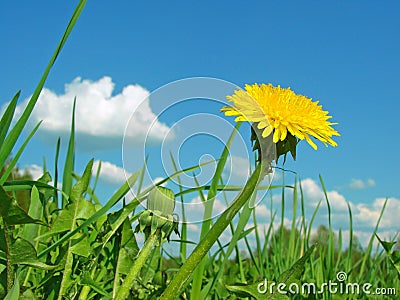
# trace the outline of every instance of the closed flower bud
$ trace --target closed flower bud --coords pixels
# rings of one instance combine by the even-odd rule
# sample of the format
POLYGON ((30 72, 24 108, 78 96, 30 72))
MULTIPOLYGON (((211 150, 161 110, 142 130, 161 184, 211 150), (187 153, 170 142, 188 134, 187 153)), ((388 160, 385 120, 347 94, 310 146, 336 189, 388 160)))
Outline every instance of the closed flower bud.
POLYGON ((161 213, 161 216, 166 217, 172 214, 174 210, 175 206, 175 196, 172 190, 168 189, 168 188, 156 186, 149 193, 147 199, 147 209, 151 211, 156 214, 161 213))

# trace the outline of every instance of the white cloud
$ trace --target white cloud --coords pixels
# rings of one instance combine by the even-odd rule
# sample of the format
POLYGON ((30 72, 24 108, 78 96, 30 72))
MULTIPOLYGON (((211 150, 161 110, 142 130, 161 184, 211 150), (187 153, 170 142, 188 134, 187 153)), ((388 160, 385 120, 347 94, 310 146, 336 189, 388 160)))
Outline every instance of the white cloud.
POLYGON ((195 232, 199 232, 200 229, 198 225, 190 223, 187 223, 186 225, 188 230, 190 230, 195 232))
MULTIPOLYGON (((371 205, 363 204, 365 203, 355 205, 355 213, 353 213, 355 221, 362 225, 370 227, 374 227, 377 223, 385 202, 387 198, 377 198, 371 205)), ((400 200, 396 198, 392 197, 389 198, 380 223, 379 228, 396 228, 398 223, 398 218, 400 214, 400 200)))
MULTIPOLYGON (((100 175, 99 175, 101 179, 108 183, 113 184, 120 184, 124 182, 128 178, 132 175, 132 174, 126 171, 122 168, 116 165, 106 161, 102 161, 101 164, 100 175)), ((95 177, 100 162, 101 161, 97 160, 93 163, 92 173, 95 177)))
MULTIPOLYGON (((41 177, 43 176, 43 167, 35 164, 25 165, 25 170, 30 174, 31 174, 33 180, 37 180, 41 177)), ((61 182, 57 182, 57 188, 62 189, 62 184, 61 182)), ((51 181, 47 183, 48 185, 53 186, 55 182, 51 181)), ((23 173, 22 171, 21 174, 23 173)), ((51 173, 50 175, 52 175, 51 173)))
POLYGON ((250 173, 250 164, 249 159, 234 155, 231 155, 227 160, 226 166, 225 167, 225 171, 229 177, 234 176, 240 179, 246 179, 249 177, 250 173))
MULTIPOLYGON (((306 179, 301 181, 302 189, 304 194, 307 199, 307 204, 311 199, 311 206, 316 207, 319 201, 323 201, 322 205, 325 206, 325 196, 324 192, 320 186, 311 178, 306 179)), ((344 196, 335 190, 331 191, 326 191, 330 206, 333 210, 340 211, 344 211, 348 210, 347 201, 344 196)))
POLYGON ((370 187, 374 187, 376 184, 374 180, 372 179, 368 179, 365 181, 364 181, 360 179, 356 179, 352 178, 350 183, 349 186, 352 189, 365 189, 370 187))
POLYGON ((30 164, 32 165, 28 165, 24 168, 29 172, 27 173, 31 174, 33 180, 38 180, 43 174, 43 167, 40 166, 35 164, 30 164))
MULTIPOLYGON (((204 204, 200 198, 201 197, 194 197, 189 203, 185 203, 184 206, 186 221, 189 223, 195 223, 203 221, 204 211, 204 204)), ((219 216, 222 212, 226 210, 227 206, 219 199, 215 199, 212 212, 212 218, 219 216)), ((181 204, 175 206, 175 212, 180 216, 182 215, 181 204)), ((207 197, 206 193, 204 197, 207 197)))
MULTIPOLYGON (((153 142, 161 142, 169 131, 169 127, 158 121, 156 116, 150 108, 149 91, 138 85, 128 85, 123 88, 121 93, 113 95, 114 85, 110 77, 105 76, 96 81, 84 80, 79 76, 65 86, 64 94, 58 94, 44 87, 30 119, 30 126, 34 125, 43 120, 39 133, 40 136, 46 139, 67 135, 70 131, 73 100, 76 96, 76 120, 75 125, 77 146, 89 150, 104 148, 120 147, 125 129, 133 112, 135 112, 134 126, 129 126, 125 137, 134 145, 141 145, 146 137, 153 142), (153 127, 147 136, 148 129, 153 127)), ((16 117, 20 116, 30 97, 16 107, 16 117)))
POLYGON ((301 184, 303 192, 305 196, 310 198, 314 201, 312 202, 318 202, 323 199, 324 195, 322 190, 320 186, 313 180, 310 178, 306 178, 308 179, 301 180, 301 184))
POLYGON ((256 206, 255 209, 257 217, 258 218, 263 218, 270 217, 272 215, 270 210, 264 204, 260 204, 256 206))
MULTIPOLYGON (((337 221, 336 223, 343 225, 348 216, 347 212, 348 208, 347 202, 348 202, 352 211, 353 219, 353 226, 359 229, 359 231, 363 230, 365 234, 360 238, 365 238, 366 234, 371 234, 378 221, 385 202, 387 198, 377 198, 371 203, 356 203, 346 200, 346 198, 335 190, 327 191, 327 195, 332 209, 332 220, 337 221)), ((379 229, 396 229, 396 224, 398 224, 398 217, 400 214, 400 200, 391 196, 388 201, 379 225, 379 229)), ((311 206, 315 207, 320 200, 323 200, 321 206, 325 205, 323 190, 317 184, 314 180, 308 178, 301 182, 306 201, 311 201, 311 206)), ((374 180, 363 182, 363 186, 374 186, 374 180)))

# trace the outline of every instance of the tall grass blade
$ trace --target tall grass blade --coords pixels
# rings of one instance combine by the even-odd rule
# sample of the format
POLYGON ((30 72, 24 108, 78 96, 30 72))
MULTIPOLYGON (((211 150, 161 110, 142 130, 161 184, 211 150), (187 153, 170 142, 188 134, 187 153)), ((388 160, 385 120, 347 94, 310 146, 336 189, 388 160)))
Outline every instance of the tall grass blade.
MULTIPOLYGON (((64 167, 62 185, 62 190, 64 194, 69 195, 71 191, 73 181, 73 177, 72 173, 74 169, 75 155, 75 115, 76 101, 75 97, 73 104, 71 126, 69 142, 64 167)), ((68 199, 64 196, 62 199, 62 208, 66 207, 68 203, 68 199)))
MULTIPOLYGON (((187 240, 187 232, 186 215, 184 205, 184 200, 182 192, 183 192, 180 176, 178 176, 177 179, 179 187, 179 190, 180 196, 179 196, 181 204, 182 216, 181 230, 180 232, 182 241, 183 240, 187 240)), ((182 262, 186 261, 187 253, 187 247, 186 243, 181 243, 180 246, 180 257, 182 262)), ((175 161, 171 152, 170 153, 170 157, 174 170, 174 172, 178 172, 178 169, 175 161)))
MULTIPOLYGON (((130 188, 135 182, 139 176, 139 172, 135 172, 113 195, 105 205, 89 218, 82 222, 82 224, 75 229, 71 231, 64 235, 53 244, 38 254, 38 257, 41 257, 45 255, 56 248, 63 243, 80 231, 86 228, 94 222, 99 218, 105 214, 119 201, 123 198, 130 189, 130 188)), ((135 199, 134 201, 139 201, 135 199)))
POLYGON ((18 91, 13 98, 7 107, 0 121, 0 148, 1 148, 12 121, 14 115, 17 102, 20 95, 20 91, 18 91))
POLYGON ((39 122, 34 128, 25 140, 24 142, 19 149, 16 154, 11 161, 7 168, 3 174, 0 179, 0 185, 4 184, 4 183, 10 175, 11 174, 19 159, 27 145, 31 139, 38 129, 41 124, 41 122, 39 122))
MULTIPOLYGON (((235 127, 230 136, 224 148, 220 158, 217 165, 214 175, 211 182, 210 188, 207 195, 207 201, 203 202, 205 206, 200 236, 201 241, 205 236, 209 230, 211 223, 212 213, 215 197, 217 193, 217 188, 224 168, 229 154, 229 150, 232 144, 234 138, 241 124, 239 121, 235 127)), ((193 276, 192 290, 192 294, 193 299, 199 299, 200 297, 202 282, 205 264, 204 258, 199 264, 196 269, 193 276)))
POLYGON ((369 241, 361 266, 358 280, 361 280, 362 277, 361 277, 364 271, 367 266, 367 263, 371 261, 371 257, 370 257, 373 245, 374 240, 376 236, 377 231, 384 212, 388 201, 388 199, 386 199, 383 205, 378 219, 373 232, 369 241))
POLYGON ((332 214, 331 212, 331 208, 327 193, 327 190, 321 175, 319 175, 319 179, 321 183, 327 206, 328 212, 329 237, 328 247, 327 264, 326 271, 328 276, 324 278, 333 279, 332 274, 333 276, 334 255, 335 246, 334 241, 334 236, 331 218, 332 214))
POLYGON ((0 166, 3 166, 7 158, 10 154, 15 144, 27 122, 29 117, 31 114, 38 99, 49 73, 66 41, 77 21, 86 3, 86 0, 81 0, 76 7, 67 27, 58 45, 45 70, 32 96, 22 114, 18 120, 5 139, 3 143, 0 148, 0 166))
POLYGON ((349 246, 347 251, 348 251, 347 255, 346 268, 347 273, 349 273, 352 267, 352 259, 353 241, 353 220, 351 207, 349 202, 347 203, 349 215, 349 246))

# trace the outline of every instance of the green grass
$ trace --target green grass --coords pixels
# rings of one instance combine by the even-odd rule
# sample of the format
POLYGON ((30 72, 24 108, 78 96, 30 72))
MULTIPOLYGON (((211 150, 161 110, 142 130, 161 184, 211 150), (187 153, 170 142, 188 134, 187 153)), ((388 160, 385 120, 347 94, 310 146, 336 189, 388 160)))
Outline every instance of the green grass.
MULTIPOLYGON (((201 164, 179 171, 171 155, 175 173, 158 183, 163 185, 176 177, 178 184, 176 198, 182 205, 181 220, 185 221, 184 201, 197 194, 204 202, 205 210, 199 240, 190 240, 187 226, 184 222, 179 225, 180 236, 172 237, 171 243, 178 243, 178 253, 170 254, 154 236, 141 247, 137 241, 139 234, 133 230, 138 223, 138 207, 151 189, 142 189, 146 162, 108 200, 96 194, 101 165, 96 171, 96 177, 92 178, 93 160, 89 161, 83 174, 76 173, 82 166, 75 166, 75 127, 74 110, 71 116, 71 130, 65 158, 60 158, 60 139, 55 146, 54 175, 47 172, 45 162, 42 177, 35 181, 28 177, 22 178, 16 170, 19 158, 39 127, 40 123, 29 133, 19 148, 15 148, 52 67, 87 2, 80 1, 46 69, 25 110, 16 122, 12 122, 19 95, 18 91, 7 107, 0 121, 0 299, 13 299, 168 299, 343 299, 356 297, 323 292, 319 294, 280 295, 275 288, 270 294, 260 294, 256 287, 265 280, 278 283, 315 283, 318 287, 329 281, 337 282, 336 274, 344 271, 348 276, 346 283, 370 283, 372 287, 395 288, 399 294, 400 255, 394 248, 394 241, 381 241, 377 235, 379 225, 386 203, 366 248, 362 248, 353 234, 354 223, 350 204, 348 210, 350 236, 348 244, 344 244, 342 232, 334 233, 330 203, 322 176, 320 181, 325 197, 312 212, 307 212, 300 180, 296 179, 293 185, 287 185, 283 176, 281 184, 269 187, 271 217, 263 230, 254 208, 249 206, 255 199, 254 189, 265 190, 265 186, 258 186, 260 173, 264 166, 260 164, 254 167, 253 174, 245 186, 227 186, 221 176, 236 129, 217 161, 217 168, 210 185, 202 186, 194 179, 194 188, 187 189, 180 185, 180 175, 197 170, 201 164), (227 203, 227 209, 219 218, 212 219, 213 198, 218 193, 227 203), (328 209, 327 227, 313 225, 321 204, 325 203, 328 209), (281 194, 280 215, 272 204, 272 192, 281 194), (292 207, 291 225, 285 227, 284 219, 287 215, 288 207, 292 207), (136 198, 131 199, 127 191, 137 182, 136 198), (230 232, 230 242, 225 244, 221 237, 222 232, 230 232), (64 165, 61 179, 59 165, 64 165), (57 189, 57 182, 62 182, 62 187, 57 189), (378 240, 383 247, 374 246, 378 240), (305 217, 311 213, 311 220, 305 217), (12 151, 16 155, 10 159, 12 151), (229 203, 233 195, 236 199, 229 203)), ((363 294, 361 298, 375 298, 363 294)))

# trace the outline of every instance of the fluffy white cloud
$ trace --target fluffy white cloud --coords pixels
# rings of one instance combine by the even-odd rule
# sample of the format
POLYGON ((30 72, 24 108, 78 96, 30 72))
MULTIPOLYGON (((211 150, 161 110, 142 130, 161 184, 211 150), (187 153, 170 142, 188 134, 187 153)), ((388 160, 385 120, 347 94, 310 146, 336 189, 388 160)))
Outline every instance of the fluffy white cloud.
POLYGON ((249 159, 234 155, 231 155, 228 159, 225 168, 225 173, 229 176, 234 176, 240 179, 246 179, 249 177, 250 173, 250 163, 249 159))
MULTIPOLYGON (((106 161, 102 161, 101 164, 100 175, 99 175, 101 179, 108 183, 113 184, 120 184, 124 182, 128 178, 132 175, 131 173, 127 172, 122 168, 116 165, 106 161)), ((92 174, 95 176, 97 172, 100 162, 101 161, 97 160, 93 163, 92 174)))
POLYGON ((30 164, 32 165, 28 165, 24 168, 32 175, 32 179, 35 180, 39 179, 43 174, 43 167, 40 166, 35 164, 30 164))
MULTIPOLYGON (((356 203, 349 201, 347 201, 345 197, 335 190, 326 191, 332 210, 332 220, 337 221, 341 223, 349 218, 347 213, 348 207, 347 203, 349 203, 353 217, 353 225, 357 228, 363 228, 367 233, 371 234, 372 230, 376 225, 384 205, 386 198, 377 198, 371 203, 356 203)), ((398 221, 398 217, 400 214, 400 200, 396 198, 393 197, 389 198, 378 228, 387 229, 394 229, 398 221)), ((324 199, 325 197, 322 189, 314 180, 307 178, 301 182, 304 194, 306 198, 306 203, 310 203, 311 207, 315 207, 320 200, 323 200, 321 206, 326 206, 324 199)), ((371 186, 373 181, 368 184, 371 186)))
MULTIPOLYGON (((188 223, 195 223, 203 221, 204 211, 204 204, 199 197, 195 197, 189 202, 184 204, 185 216, 188 223)), ((215 198, 214 202, 212 214, 212 218, 219 216, 227 207, 221 200, 215 198)), ((180 216, 182 216, 182 209, 180 203, 177 203, 175 207, 175 212, 180 216)), ((207 197, 206 193, 204 197, 207 197)))
MULTIPOLYGON (((386 198, 378 198, 370 205, 364 204, 360 204, 354 205, 355 207, 354 220, 358 223, 368 227, 372 227, 376 225, 384 205, 386 198)), ((380 223, 379 228, 398 228, 398 218, 400 214, 400 200, 396 198, 392 197, 387 199, 387 204, 385 209, 380 223)))
MULTIPOLYGON (((301 181, 302 189, 308 204, 311 200, 311 206, 316 207, 319 201, 323 201, 322 205, 325 205, 325 196, 324 192, 320 186, 311 178, 308 178, 301 181)), ((348 209, 347 202, 344 196, 335 190, 331 191, 326 191, 327 195, 331 208, 336 211, 345 211, 348 209)))
POLYGON ((372 179, 368 179, 365 181, 364 181, 360 179, 355 179, 353 178, 350 183, 349 186, 351 189, 365 189, 370 187, 374 187, 376 184, 374 180, 372 179))
MULTIPOLYGON (((135 111, 133 125, 127 128, 125 139, 134 145, 141 145, 146 137, 153 142, 158 142, 162 141, 170 129, 164 124, 158 121, 150 106, 149 91, 138 85, 128 85, 123 88, 121 93, 113 95, 114 85, 110 77, 105 76, 95 82, 77 77, 72 82, 65 85, 64 93, 58 94, 46 88, 43 89, 36 106, 30 118, 30 126, 34 125, 43 120, 39 133, 42 137, 47 138, 62 136, 66 136, 70 129, 73 100, 76 96, 76 122, 77 146, 90 150, 102 148, 112 148, 121 146, 123 136, 129 120, 135 111)), ((30 97, 16 107, 16 117, 20 116, 30 97)))

